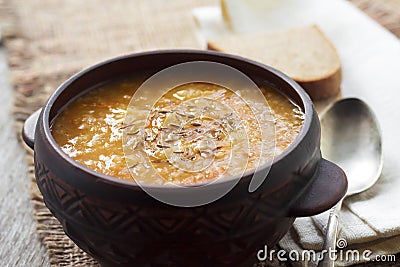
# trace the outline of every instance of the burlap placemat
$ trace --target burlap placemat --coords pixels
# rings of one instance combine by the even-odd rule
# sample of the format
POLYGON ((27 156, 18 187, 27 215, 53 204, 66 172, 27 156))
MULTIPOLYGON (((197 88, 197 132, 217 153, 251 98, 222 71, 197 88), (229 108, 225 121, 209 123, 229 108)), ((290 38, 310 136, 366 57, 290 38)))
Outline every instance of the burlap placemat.
MULTIPOLYGON (((81 69, 101 60, 119 55, 138 51, 165 48, 201 48, 195 32, 190 10, 198 6, 219 4, 219 0, 176 0, 172 1, 158 0, 124 1, 71 0, 67 1, 41 0, 20 1, 16 0, 0 0, 0 31, 3 36, 3 41, 8 50, 8 63, 11 69, 11 82, 15 89, 14 117, 18 134, 23 122, 32 112, 41 107, 51 92, 65 79, 81 69)), ((53 266, 97 266, 96 262, 89 256, 78 248, 64 233, 61 227, 45 206, 34 181, 32 152, 27 149, 27 157, 32 184, 32 201, 39 235, 48 252, 50 261, 53 266)), ((352 0, 355 4, 398 36, 400 36, 400 0, 352 0)))

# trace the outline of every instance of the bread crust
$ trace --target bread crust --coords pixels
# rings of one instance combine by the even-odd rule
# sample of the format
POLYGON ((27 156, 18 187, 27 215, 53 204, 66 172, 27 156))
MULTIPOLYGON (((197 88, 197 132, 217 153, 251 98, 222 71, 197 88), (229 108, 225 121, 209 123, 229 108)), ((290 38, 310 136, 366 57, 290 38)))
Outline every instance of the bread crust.
POLYGON ((310 98, 314 101, 322 100, 336 95, 340 93, 341 89, 342 73, 339 67, 333 74, 321 79, 313 81, 297 81, 304 90, 309 94, 310 98))

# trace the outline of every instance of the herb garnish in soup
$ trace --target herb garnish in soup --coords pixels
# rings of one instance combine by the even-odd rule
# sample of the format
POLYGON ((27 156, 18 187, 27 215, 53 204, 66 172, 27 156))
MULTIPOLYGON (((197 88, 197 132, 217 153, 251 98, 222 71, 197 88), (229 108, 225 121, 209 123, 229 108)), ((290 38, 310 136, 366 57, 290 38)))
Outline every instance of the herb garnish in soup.
POLYGON ((139 101, 148 101, 147 110, 136 109, 134 104, 129 105, 132 96, 141 83, 141 79, 134 78, 111 82, 91 90, 68 105, 56 119, 52 127, 52 135, 65 153, 78 162, 98 172, 126 180, 134 180, 150 184, 164 184, 170 182, 180 184, 189 184, 211 181, 218 178, 231 176, 247 170, 253 169, 283 152, 296 138, 303 124, 304 115, 300 108, 283 95, 271 88, 265 87, 260 88, 267 101, 243 100, 239 94, 219 85, 202 82, 187 83, 172 89, 158 99, 144 98, 139 101))

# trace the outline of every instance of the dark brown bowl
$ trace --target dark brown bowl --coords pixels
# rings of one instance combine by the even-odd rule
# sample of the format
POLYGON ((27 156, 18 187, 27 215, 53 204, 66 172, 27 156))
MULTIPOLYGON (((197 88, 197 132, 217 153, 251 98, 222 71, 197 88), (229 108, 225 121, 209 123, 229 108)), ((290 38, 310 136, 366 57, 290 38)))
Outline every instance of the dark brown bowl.
MULTIPOLYGON (((81 248, 105 266, 250 266, 257 261, 256 253, 266 245, 270 247, 276 244, 290 228, 296 217, 313 215, 329 209, 343 197, 347 188, 346 176, 338 166, 320 157, 320 123, 310 98, 299 85, 282 73, 270 67, 241 57, 206 51, 171 50, 142 53, 123 56, 103 62, 78 73, 61 85, 49 99, 41 111, 34 114, 26 121, 23 132, 24 141, 34 150, 36 180, 46 205, 62 225, 67 235, 81 248), (199 207, 185 208, 167 205, 154 199, 133 183, 104 175, 91 170, 74 161, 63 152, 52 137, 50 129, 52 121, 66 104, 82 91, 109 80, 150 69, 156 72, 173 65, 191 61, 211 61, 225 64, 240 70, 254 80, 269 84, 287 95, 301 107, 305 113, 304 125, 298 137, 290 147, 274 160, 268 177, 254 193, 248 193, 250 174, 243 177, 231 191, 219 200, 199 207)), ((167 195, 180 194, 179 188, 158 188, 167 195)), ((210 190, 220 187, 222 182, 213 185, 210 190)))

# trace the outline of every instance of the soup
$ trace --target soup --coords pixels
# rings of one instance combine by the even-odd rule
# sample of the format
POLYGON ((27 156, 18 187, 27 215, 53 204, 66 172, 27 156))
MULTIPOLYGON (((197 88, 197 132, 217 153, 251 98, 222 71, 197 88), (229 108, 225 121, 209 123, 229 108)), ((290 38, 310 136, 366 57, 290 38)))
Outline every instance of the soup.
POLYGON ((132 78, 111 82, 91 90, 68 105, 55 120, 52 126, 53 136, 64 152, 72 158, 87 167, 101 173, 123 179, 150 184, 163 184, 167 183, 188 184, 207 182, 257 168, 261 164, 268 162, 288 148, 300 132, 304 118, 302 110, 288 98, 271 88, 265 87, 259 88, 267 102, 259 98, 244 99, 243 92, 234 91, 223 86, 204 82, 196 82, 180 85, 162 94, 160 98, 154 99, 152 91, 144 95, 132 97, 143 79, 132 78))

